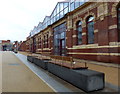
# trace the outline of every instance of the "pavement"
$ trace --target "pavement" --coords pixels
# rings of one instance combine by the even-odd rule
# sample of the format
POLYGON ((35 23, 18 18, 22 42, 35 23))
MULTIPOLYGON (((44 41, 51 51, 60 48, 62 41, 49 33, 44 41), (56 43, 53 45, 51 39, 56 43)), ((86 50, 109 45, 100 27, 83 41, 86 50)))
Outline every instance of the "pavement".
POLYGON ((15 53, 9 52, 2 52, 2 92, 53 92, 55 91, 51 88, 37 76, 24 64, 13 54, 15 53))
MULTIPOLYGON (((2 92, 85 92, 80 89, 72 85, 56 76, 41 68, 32 63, 27 61, 27 56, 26 58, 27 53, 18 53, 16 54, 12 52, 0 52, 0 56, 2 53, 2 59, 1 58, 0 60, 2 60, 2 87, 0 85, 0 87, 2 90, 2 92)), ((107 83, 104 89, 102 90, 96 91, 97 93, 100 92, 117 92, 117 89, 114 87, 115 85, 107 83), (115 88, 110 88, 113 87, 115 88)))

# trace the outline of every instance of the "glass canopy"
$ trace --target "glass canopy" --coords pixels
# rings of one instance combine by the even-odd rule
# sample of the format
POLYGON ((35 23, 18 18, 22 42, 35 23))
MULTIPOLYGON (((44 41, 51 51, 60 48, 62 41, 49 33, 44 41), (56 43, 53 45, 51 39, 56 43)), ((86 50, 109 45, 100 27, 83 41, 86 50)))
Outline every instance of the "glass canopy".
POLYGON ((51 24, 55 22, 61 18, 67 13, 68 13, 69 9, 69 3, 67 2, 58 2, 52 13, 50 17, 51 19, 51 24))
MULTIPOLYGON (((35 31, 37 27, 37 33, 38 31, 39 29, 39 32, 47 27, 47 26, 52 24, 60 19, 64 17, 64 15, 68 13, 69 12, 73 11, 74 10, 85 3, 86 2, 90 0, 69 0, 66 2, 58 2, 56 6, 50 16, 46 16, 43 21, 44 22, 42 22, 39 24, 38 25, 35 29, 34 27, 34 31, 33 29, 32 32, 36 32, 35 31)), ((35 33, 30 34, 32 35, 37 34, 35 33)))

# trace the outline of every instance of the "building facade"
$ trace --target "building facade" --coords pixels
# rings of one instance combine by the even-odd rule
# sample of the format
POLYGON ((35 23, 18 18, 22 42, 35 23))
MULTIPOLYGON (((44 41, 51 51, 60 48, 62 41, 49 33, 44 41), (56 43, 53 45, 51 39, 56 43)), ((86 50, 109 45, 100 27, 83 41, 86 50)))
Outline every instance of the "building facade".
POLYGON ((12 51, 12 47, 13 45, 11 41, 9 40, 0 40, 0 51, 12 51))
POLYGON ((73 0, 70 2, 59 2, 56 6, 51 15, 49 20, 47 20, 51 23, 48 25, 39 32, 36 34, 28 38, 24 43, 26 43, 26 46, 24 51, 29 51, 29 52, 46 54, 55 55, 72 56, 72 57, 80 59, 97 61, 111 63, 115 63, 119 64, 120 62, 120 3, 118 2, 76 2, 73 0), (62 6, 62 10, 61 8, 60 6, 62 6))

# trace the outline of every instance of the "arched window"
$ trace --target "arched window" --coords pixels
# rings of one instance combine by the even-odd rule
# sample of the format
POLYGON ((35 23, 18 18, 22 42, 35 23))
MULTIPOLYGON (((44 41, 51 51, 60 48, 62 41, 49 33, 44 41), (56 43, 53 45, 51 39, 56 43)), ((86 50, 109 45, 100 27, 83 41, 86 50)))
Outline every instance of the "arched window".
POLYGON ((118 13, 118 40, 120 43, 120 4, 117 9, 118 13))
POLYGON ((93 22, 94 18, 95 17, 91 16, 89 18, 88 16, 87 23, 87 40, 88 44, 93 44, 94 42, 94 20, 93 22))
POLYGON ((78 37, 78 44, 82 44, 82 22, 80 20, 77 24, 78 37))

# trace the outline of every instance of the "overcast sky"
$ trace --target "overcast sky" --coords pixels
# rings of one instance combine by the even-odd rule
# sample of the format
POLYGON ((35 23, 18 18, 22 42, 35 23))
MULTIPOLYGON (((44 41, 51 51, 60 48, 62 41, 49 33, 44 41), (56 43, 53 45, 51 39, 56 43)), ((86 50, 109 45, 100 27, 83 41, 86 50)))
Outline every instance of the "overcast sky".
POLYGON ((0 0, 0 40, 8 40, 8 39, 13 41, 18 40, 18 41, 23 40, 25 40, 27 36, 28 36, 30 31, 35 27, 33 26, 37 26, 39 22, 44 21, 42 20, 46 17, 44 16, 50 16, 50 15, 52 12, 54 8, 58 1, 64 1, 62 0, 0 0))

